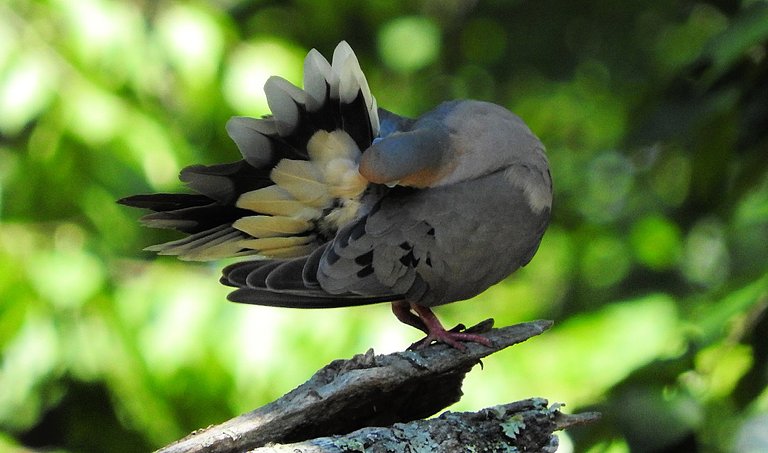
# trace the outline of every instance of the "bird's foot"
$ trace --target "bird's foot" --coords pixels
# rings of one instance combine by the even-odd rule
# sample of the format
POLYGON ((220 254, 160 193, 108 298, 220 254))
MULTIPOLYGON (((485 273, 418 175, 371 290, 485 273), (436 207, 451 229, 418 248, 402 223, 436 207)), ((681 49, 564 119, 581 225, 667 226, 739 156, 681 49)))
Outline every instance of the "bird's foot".
POLYGON ((412 344, 407 350, 418 350, 423 349, 435 342, 440 343, 444 343, 464 352, 467 348, 464 343, 469 342, 479 343, 487 347, 492 347, 491 341, 482 335, 462 332, 457 332, 452 330, 448 331, 444 329, 440 331, 432 331, 423 339, 412 344))
POLYGON ((474 332, 483 332, 489 330, 493 324, 493 320, 487 320, 469 329, 465 329, 464 325, 460 324, 450 330, 446 330, 434 314, 428 307, 424 307, 414 304, 408 305, 402 302, 392 306, 393 310, 400 320, 425 332, 427 336, 423 339, 411 345, 408 349, 413 350, 423 349, 435 342, 447 344, 452 347, 464 351, 467 347, 462 343, 471 342, 478 343, 491 348, 493 343, 487 338, 474 332), (414 314, 409 310, 413 310, 414 314))

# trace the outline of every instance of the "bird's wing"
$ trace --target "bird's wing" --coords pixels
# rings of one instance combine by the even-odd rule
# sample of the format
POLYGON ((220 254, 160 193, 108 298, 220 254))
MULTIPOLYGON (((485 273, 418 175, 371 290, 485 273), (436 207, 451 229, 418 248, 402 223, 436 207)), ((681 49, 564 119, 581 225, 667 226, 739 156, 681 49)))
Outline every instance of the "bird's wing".
MULTIPOLYGON (((537 211, 525 189, 516 181, 510 180, 511 169, 503 169, 457 185, 440 186, 424 190, 394 187, 354 227, 342 229, 335 240, 327 245, 317 267, 317 279, 323 289, 330 293, 370 295, 379 294, 383 287, 411 302, 431 306, 465 299, 478 294, 529 262, 539 243, 549 220, 549 208, 537 211)), ((529 178, 539 182, 538 171, 533 171, 529 178)))
POLYGON ((527 263, 537 248, 549 219, 549 208, 537 212, 524 188, 509 179, 510 170, 506 169, 457 185, 444 186, 423 190, 400 187, 390 189, 380 188, 387 195, 378 197, 373 207, 356 221, 340 229, 335 238, 313 252, 310 256, 280 263, 237 263, 225 269, 223 283, 240 288, 229 296, 232 300, 254 304, 317 308, 344 306, 402 299, 427 306, 436 305, 472 297, 527 263), (493 217, 476 215, 479 210, 493 213, 493 217), (284 295, 272 296, 267 293, 280 293, 284 295))

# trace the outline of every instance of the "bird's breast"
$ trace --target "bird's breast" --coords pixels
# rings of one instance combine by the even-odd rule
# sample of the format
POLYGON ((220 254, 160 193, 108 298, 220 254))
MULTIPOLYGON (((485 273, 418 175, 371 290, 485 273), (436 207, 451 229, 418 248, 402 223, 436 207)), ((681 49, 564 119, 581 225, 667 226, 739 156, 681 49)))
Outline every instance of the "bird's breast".
MULTIPOLYGON (((385 199, 375 216, 393 224, 381 230, 382 248, 392 247, 384 244, 388 241, 403 249, 400 255, 389 252, 399 263, 382 267, 382 272, 403 272, 403 266, 409 266, 430 289, 411 294, 416 300, 410 301, 429 306, 442 304, 473 297, 508 276, 527 262, 538 246, 549 217, 549 209, 534 210, 526 189, 511 181, 504 170, 459 184, 416 191, 399 198, 385 199)), ((376 218, 371 224, 376 229, 376 218)))

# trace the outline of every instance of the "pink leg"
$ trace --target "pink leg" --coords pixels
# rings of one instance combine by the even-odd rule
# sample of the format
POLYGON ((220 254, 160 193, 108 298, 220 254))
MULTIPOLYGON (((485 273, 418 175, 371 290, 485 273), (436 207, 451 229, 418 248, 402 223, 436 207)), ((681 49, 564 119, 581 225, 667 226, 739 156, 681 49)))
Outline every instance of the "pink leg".
POLYGON ((422 320, 412 312, 410 304, 402 300, 400 301, 392 302, 392 310, 399 321, 416 328, 428 334, 429 333, 428 328, 422 320))
POLYGON ((413 325, 428 334, 426 337, 410 347, 416 349, 421 349, 427 347, 433 342, 440 342, 445 343, 459 350, 465 350, 467 347, 460 342, 472 342, 479 343, 488 347, 492 346, 491 340, 481 335, 454 331, 447 331, 442 325, 433 312, 427 307, 421 306, 414 304, 410 304, 410 308, 418 315, 413 317, 418 319, 425 329, 405 321, 398 316, 399 319, 407 324, 413 325))

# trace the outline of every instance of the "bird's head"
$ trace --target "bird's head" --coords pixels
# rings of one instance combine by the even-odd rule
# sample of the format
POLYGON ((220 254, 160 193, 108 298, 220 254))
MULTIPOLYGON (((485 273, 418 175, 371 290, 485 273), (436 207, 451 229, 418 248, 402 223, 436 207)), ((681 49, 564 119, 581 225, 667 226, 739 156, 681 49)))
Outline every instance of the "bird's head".
MULTIPOLYGON (((373 145, 364 152, 360 162, 359 172, 369 181, 380 184, 409 186, 419 188, 436 187, 472 179, 517 165, 539 169, 544 173, 548 167, 543 145, 519 117, 503 107, 491 103, 471 100, 458 100, 444 103, 415 120, 409 121, 399 118, 392 118, 399 128, 374 141, 373 145)), ((382 113, 382 132, 386 131, 387 112, 382 113)))

